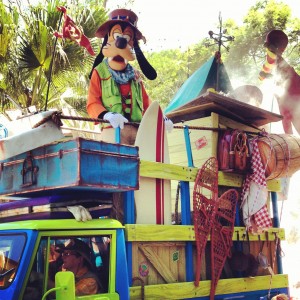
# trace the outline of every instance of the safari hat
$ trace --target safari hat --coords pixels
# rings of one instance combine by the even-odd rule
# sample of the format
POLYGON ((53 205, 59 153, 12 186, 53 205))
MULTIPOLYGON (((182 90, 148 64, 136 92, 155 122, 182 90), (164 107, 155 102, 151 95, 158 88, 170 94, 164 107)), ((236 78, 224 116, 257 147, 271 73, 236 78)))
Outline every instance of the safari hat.
POLYGON ((137 24, 138 18, 136 14, 133 11, 125 9, 115 9, 109 13, 109 19, 104 23, 100 26, 96 32, 96 37, 103 38, 105 37, 111 27, 112 26, 117 23, 120 22, 128 23, 132 27, 136 34, 136 38, 137 40, 144 39, 143 35, 142 34, 137 28, 137 24))
POLYGON ((91 249, 86 243, 79 239, 72 239, 66 246, 56 250, 57 252, 62 253, 68 250, 73 251, 77 253, 84 258, 84 259, 91 268, 93 268, 95 267, 93 258, 93 254, 91 249))

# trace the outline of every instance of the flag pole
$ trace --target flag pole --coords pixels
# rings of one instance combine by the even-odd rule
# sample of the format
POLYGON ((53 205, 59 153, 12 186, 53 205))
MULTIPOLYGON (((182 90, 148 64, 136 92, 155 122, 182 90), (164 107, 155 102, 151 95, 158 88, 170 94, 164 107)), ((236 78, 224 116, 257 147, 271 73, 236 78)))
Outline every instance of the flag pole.
MULTIPOLYGON (((48 78, 48 83, 46 96, 45 109, 43 110, 47 111, 47 107, 49 95, 50 86, 51 82, 53 66, 55 55, 56 47, 58 38, 57 35, 55 39, 54 46, 51 61, 49 70, 49 74, 47 80, 48 78)), ((58 27, 58 31, 61 25, 62 19, 64 13, 62 11, 61 14, 59 21, 58 27)))

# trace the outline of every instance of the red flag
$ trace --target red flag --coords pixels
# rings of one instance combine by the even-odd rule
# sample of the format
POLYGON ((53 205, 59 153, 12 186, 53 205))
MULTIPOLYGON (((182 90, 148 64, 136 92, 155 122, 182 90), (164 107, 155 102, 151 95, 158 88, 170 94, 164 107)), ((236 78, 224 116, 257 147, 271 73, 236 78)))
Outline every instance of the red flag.
POLYGON ((64 22, 63 26, 62 33, 54 32, 54 35, 59 38, 66 38, 76 42, 77 43, 81 46, 85 47, 88 52, 93 56, 95 55, 95 54, 92 48, 89 40, 84 34, 81 28, 75 24, 73 20, 68 16, 66 12, 66 8, 62 6, 57 7, 57 10, 63 12, 64 14, 64 22))

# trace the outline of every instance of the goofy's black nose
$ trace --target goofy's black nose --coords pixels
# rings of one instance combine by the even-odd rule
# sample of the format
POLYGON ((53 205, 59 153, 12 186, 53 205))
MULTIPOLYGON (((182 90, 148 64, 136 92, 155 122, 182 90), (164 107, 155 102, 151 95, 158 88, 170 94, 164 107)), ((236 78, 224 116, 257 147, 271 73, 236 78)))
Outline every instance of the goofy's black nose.
POLYGON ((126 48, 127 44, 127 40, 126 39, 122 37, 118 37, 115 43, 115 44, 117 48, 122 49, 126 48))

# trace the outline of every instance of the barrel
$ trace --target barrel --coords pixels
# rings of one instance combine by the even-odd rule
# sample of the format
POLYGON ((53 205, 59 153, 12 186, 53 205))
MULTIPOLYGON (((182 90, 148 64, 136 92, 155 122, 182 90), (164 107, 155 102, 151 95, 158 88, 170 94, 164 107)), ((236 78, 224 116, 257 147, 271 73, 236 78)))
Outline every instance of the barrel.
POLYGON ((265 175, 268 180, 277 178, 290 177, 297 171, 300 169, 300 138, 297 136, 286 134, 267 134, 269 136, 259 137, 257 142, 259 151, 261 156, 262 163, 265 168, 265 175))

